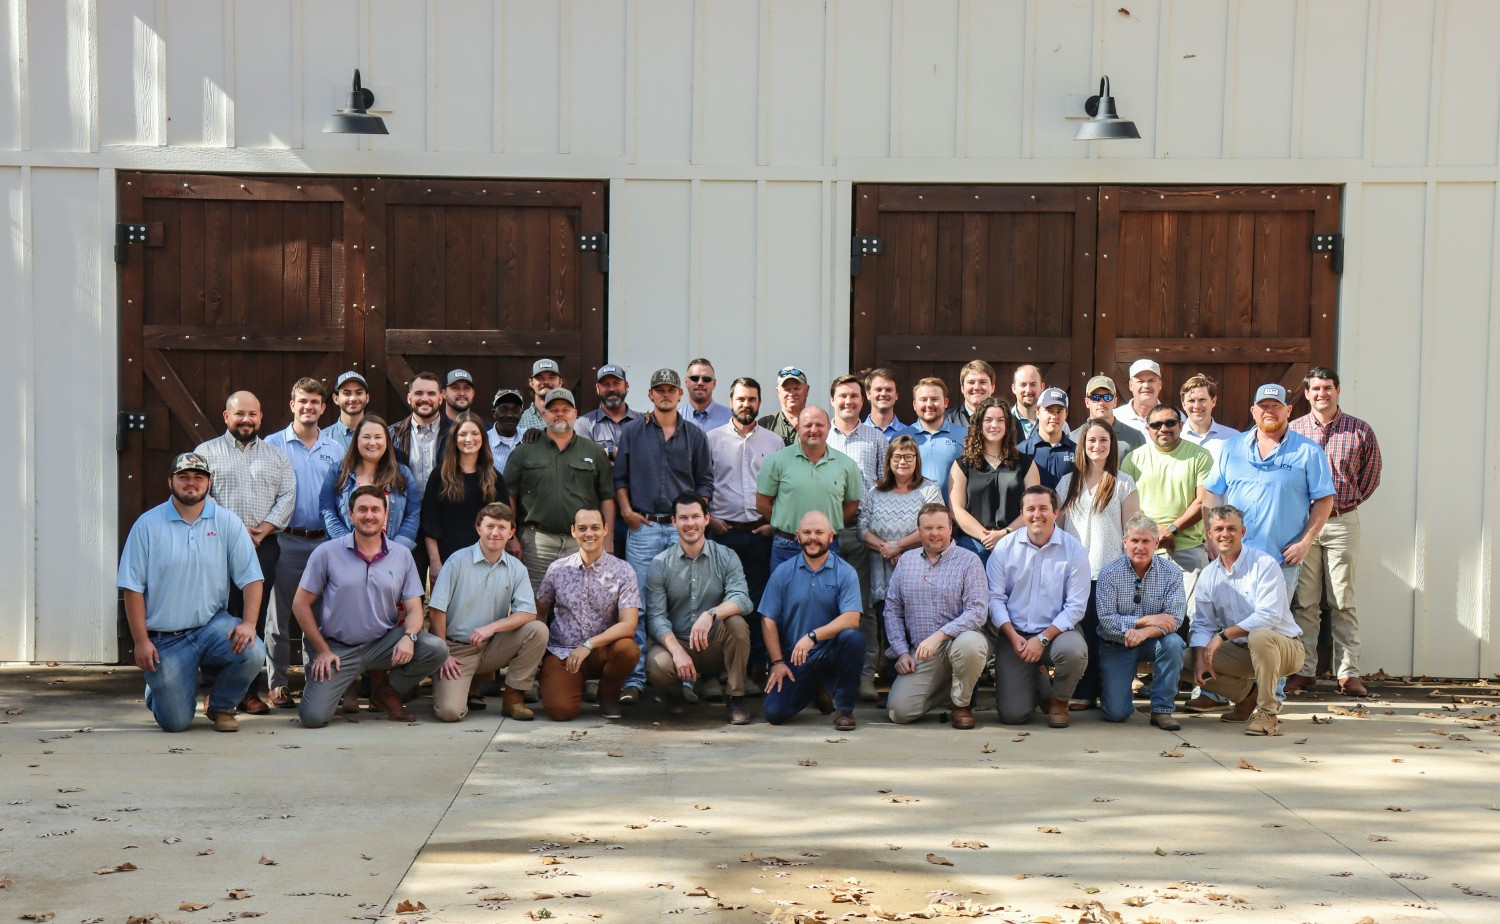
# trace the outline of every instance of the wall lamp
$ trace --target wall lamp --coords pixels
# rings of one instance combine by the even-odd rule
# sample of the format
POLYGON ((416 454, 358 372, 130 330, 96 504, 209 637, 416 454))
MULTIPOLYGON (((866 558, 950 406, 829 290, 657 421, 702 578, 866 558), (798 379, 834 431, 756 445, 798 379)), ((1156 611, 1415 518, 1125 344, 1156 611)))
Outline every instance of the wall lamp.
POLYGON ((1087 98, 1084 109, 1091 118, 1077 129, 1074 140, 1083 141, 1123 139, 1137 139, 1141 137, 1135 123, 1121 119, 1118 114, 1114 98, 1110 93, 1109 77, 1105 76, 1101 79, 1099 95, 1087 98))
POLYGON ((389 134, 382 117, 371 115, 368 111, 375 101, 373 92, 367 88, 362 87, 360 73, 356 68, 347 107, 338 110, 328 117, 322 130, 325 133, 340 133, 374 135, 384 135, 389 134))

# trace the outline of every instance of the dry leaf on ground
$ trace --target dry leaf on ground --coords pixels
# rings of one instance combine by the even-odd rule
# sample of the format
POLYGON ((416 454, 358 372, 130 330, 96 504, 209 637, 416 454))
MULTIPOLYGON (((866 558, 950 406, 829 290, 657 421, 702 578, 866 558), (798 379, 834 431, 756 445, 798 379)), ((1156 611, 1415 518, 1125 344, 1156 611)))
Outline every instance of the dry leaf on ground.
POLYGON ((278 865, 276 860, 264 855, 259 857, 258 862, 261 865, 273 866, 278 865))
POLYGON ((179 904, 178 910, 192 912, 206 909, 212 907, 212 903, 204 903, 198 902, 184 901, 179 904))
POLYGON ((1037 831, 1041 833, 1052 834, 1060 834, 1062 833, 1060 829, 1054 826, 1043 825, 1036 828, 1037 831))
POLYGON ((693 806, 694 809, 701 811, 706 811, 711 810, 712 806, 708 804, 698 803, 693 806))
POLYGON ((1391 812, 1409 812, 1410 810, 1406 808, 1397 806, 1387 806, 1385 810, 1391 812))
POLYGON ((8 877, 0 877, 0 889, 10 889, 13 885, 13 881, 8 877))
POLYGON ((1184 756, 1181 751, 1177 750, 1175 747, 1172 749, 1160 751, 1160 756, 1170 758, 1180 758, 1184 756))
POLYGON ((685 891, 682 894, 689 897, 704 897, 717 900, 718 896, 705 887, 699 886, 685 891))
POLYGON ((622 752, 610 751, 606 752, 606 756, 612 758, 623 758, 624 754, 622 752))
POLYGON ((928 853, 926 857, 927 862, 934 865, 951 866, 955 865, 951 861, 946 858, 934 853, 928 853))
POLYGON ((818 761, 811 759, 802 759, 798 760, 798 766, 809 767, 818 766, 818 761))
POLYGON ((989 845, 981 841, 972 839, 954 839, 949 846, 977 850, 986 849, 989 845))
POLYGON ((244 900, 253 897, 252 893, 247 889, 230 889, 227 893, 227 897, 233 900, 244 900))
POLYGON ((1244 758, 1240 758, 1237 765, 1239 769, 1248 770, 1258 772, 1262 772, 1256 767, 1244 758))
POLYGON ((139 868, 134 864, 127 862, 110 867, 104 867, 94 870, 95 875, 103 875, 120 872, 136 871, 139 868))
POLYGON ((20 920, 38 922, 46 922, 55 919, 55 913, 50 911, 38 912, 24 913, 19 916, 20 920))
POLYGON ((887 801, 894 803, 913 803, 921 801, 918 797, 907 796, 903 795, 890 795, 887 801))
POLYGON ((399 903, 395 909, 396 913, 409 913, 423 911, 427 910, 427 906, 423 902, 419 901, 414 903, 409 900, 404 900, 399 903))

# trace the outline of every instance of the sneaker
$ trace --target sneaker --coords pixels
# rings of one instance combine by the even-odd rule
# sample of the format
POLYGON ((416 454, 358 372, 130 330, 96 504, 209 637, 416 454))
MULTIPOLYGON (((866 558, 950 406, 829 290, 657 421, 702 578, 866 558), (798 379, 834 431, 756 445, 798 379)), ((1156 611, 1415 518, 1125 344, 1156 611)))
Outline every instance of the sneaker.
POLYGON ((1244 734, 1254 736, 1280 736, 1278 717, 1274 714, 1257 709, 1249 721, 1244 734))
POLYGON ((1284 690, 1286 694, 1290 695, 1295 693, 1314 692, 1316 688, 1316 681, 1314 677, 1300 674, 1294 674, 1286 679, 1284 690))
POLYGON ((221 712, 208 708, 205 715, 211 720, 215 731, 222 732, 237 732, 239 728, 237 720, 232 712, 221 712))
MULTIPOLYGON (((618 704, 635 704, 640 701, 643 690, 637 686, 631 685, 624 688, 618 699, 618 704)), ((603 704, 601 699, 601 706, 603 704)))
POLYGON ((841 731, 851 731, 856 729, 856 722, 851 712, 838 711, 835 715, 833 725, 836 730, 841 731))
POLYGON ((1180 723, 1176 720, 1173 713, 1167 712, 1158 713, 1153 712, 1150 720, 1152 725, 1164 730, 1171 731, 1178 731, 1181 727, 1180 723))
POLYGON ((1197 714, 1227 710, 1229 707, 1228 703, 1215 700, 1205 695, 1201 694, 1186 701, 1182 705, 1183 711, 1197 714))
POLYGON ((750 715, 744 706, 742 697, 729 697, 727 706, 728 720, 730 725, 748 725, 751 721, 750 715))
POLYGON ((878 700, 878 693, 876 689, 872 678, 866 678, 861 680, 858 690, 858 700, 865 702, 874 702, 878 700))
POLYGON ((1249 691, 1241 701, 1235 704, 1233 708, 1219 718, 1224 722, 1244 722, 1250 719, 1257 709, 1258 697, 1258 687, 1253 684, 1249 691))

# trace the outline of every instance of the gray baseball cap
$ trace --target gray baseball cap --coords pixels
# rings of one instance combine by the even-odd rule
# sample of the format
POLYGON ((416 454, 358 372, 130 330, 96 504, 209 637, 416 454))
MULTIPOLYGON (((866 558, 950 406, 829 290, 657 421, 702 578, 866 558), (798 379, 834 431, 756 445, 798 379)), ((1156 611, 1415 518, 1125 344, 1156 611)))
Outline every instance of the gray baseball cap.
POLYGON ((470 374, 464 369, 458 368, 448 372, 445 383, 445 387, 451 386, 459 382, 465 382, 472 386, 474 382, 470 374))
POLYGON ((550 372, 560 374, 560 368, 556 361, 549 358, 543 358, 535 361, 532 367, 531 376, 534 377, 544 372, 550 372))
POLYGON ((649 388, 652 389, 661 385, 668 385, 680 389, 682 388, 680 375, 676 370, 668 368, 663 368, 655 371, 651 376, 649 388))
POLYGON ((619 378, 623 381, 627 380, 627 376, 625 371, 622 366, 615 364, 605 364, 598 369, 596 376, 596 381, 602 381, 603 377, 614 376, 619 378))
POLYGON ((368 390, 368 383, 364 376, 356 371, 351 370, 340 374, 336 380, 334 391, 337 391, 344 384, 349 381, 357 381, 368 390))
POLYGON ((1061 405, 1065 409, 1069 407, 1069 398, 1063 389, 1055 387, 1049 387, 1043 391, 1039 397, 1038 406, 1043 408, 1061 405))
POLYGON ((195 452, 185 452, 176 456, 173 463, 171 474, 175 474, 192 471, 200 472, 212 478, 212 472, 208 462, 203 456, 195 452))
POLYGON ((1256 391, 1253 403, 1257 404, 1264 400, 1274 400, 1284 404, 1289 404, 1287 392, 1285 388, 1279 384, 1273 383, 1262 384, 1256 391))
POLYGON ((545 394, 543 404, 544 407, 550 406, 553 401, 562 400, 576 408, 576 402, 573 394, 568 388, 558 387, 550 390, 545 394))

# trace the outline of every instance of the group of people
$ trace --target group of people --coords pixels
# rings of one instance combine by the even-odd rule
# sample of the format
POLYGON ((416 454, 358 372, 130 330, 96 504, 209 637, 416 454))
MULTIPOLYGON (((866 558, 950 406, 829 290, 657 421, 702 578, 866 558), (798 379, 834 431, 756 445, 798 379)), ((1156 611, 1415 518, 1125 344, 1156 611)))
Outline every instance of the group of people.
POLYGON ((762 717, 778 725, 814 704, 841 730, 854 730, 856 703, 877 701, 876 674, 889 667, 886 712, 898 724, 943 711, 956 729, 974 728, 974 691, 993 668, 999 721, 1068 727, 1071 713, 1098 708, 1104 721, 1127 721, 1147 664, 1150 724, 1175 731, 1175 711, 1216 712, 1255 735, 1275 735, 1283 697, 1315 686, 1321 611, 1329 609, 1338 689, 1363 697, 1354 591, 1360 507, 1378 487, 1382 460, 1372 428, 1341 410, 1337 372, 1316 366, 1301 383, 1311 411, 1293 421, 1285 387, 1265 383, 1251 397, 1252 430, 1240 434, 1214 420, 1219 385, 1201 373, 1182 382, 1178 403, 1162 400, 1162 369, 1148 358, 1130 366, 1127 396, 1108 375, 1093 376, 1081 393, 1088 418, 1069 432, 1070 396, 1030 364, 1015 369, 1006 401, 993 366, 978 360, 959 369, 957 403, 940 377, 911 385, 912 424, 899 421, 897 375, 882 367, 833 379, 827 409, 811 402, 807 374, 791 365, 776 372, 775 409, 763 414, 760 383, 740 376, 718 403, 714 365, 704 358, 650 375, 644 412, 630 409, 627 372, 613 363, 596 370, 597 408, 581 415, 554 359, 537 359, 526 390, 498 389, 487 421, 474 411, 475 383, 465 370, 414 376, 405 399, 410 413, 392 425, 368 412, 369 382, 350 370, 333 387, 338 420, 323 428, 325 386, 308 377, 292 385, 289 426, 263 440, 260 401, 245 391, 228 396, 224 434, 174 459, 169 499, 137 520, 123 550, 118 580, 150 708, 164 730, 186 729, 205 685, 204 712, 218 731, 236 730, 237 714, 296 707, 306 728, 359 708, 358 691, 392 720, 411 721, 415 689, 430 676, 434 715, 458 722, 500 683, 506 717, 570 720, 590 701, 609 719, 657 688, 674 715, 703 700, 723 700, 730 724, 750 723, 747 698, 763 696, 762 717), (301 630, 307 667, 300 701, 289 685, 292 620, 301 630), (1198 688, 1178 704, 1183 669, 1198 688))

